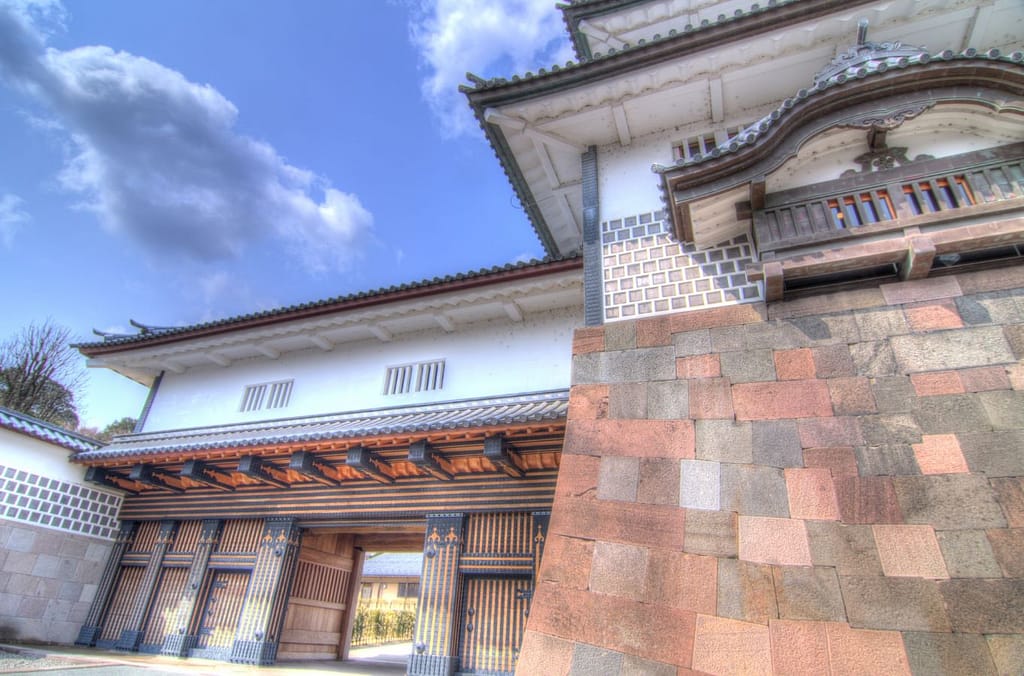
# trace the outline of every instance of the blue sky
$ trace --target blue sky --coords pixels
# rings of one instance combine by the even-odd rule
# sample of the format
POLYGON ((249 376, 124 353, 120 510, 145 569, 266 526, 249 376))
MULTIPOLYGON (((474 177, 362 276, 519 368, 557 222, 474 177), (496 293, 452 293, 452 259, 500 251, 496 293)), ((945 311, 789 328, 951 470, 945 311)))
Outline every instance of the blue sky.
MULTIPOLYGON (((47 317, 70 328, 78 340, 94 340, 90 330, 129 331, 128 318, 154 325, 181 325, 541 256, 543 251, 457 87, 467 70, 487 77, 531 70, 570 59, 562 21, 551 0, 303 0, 294 2, 254 0, 0 0, 0 284, 4 292, 0 339, 47 317)), ((146 391, 115 374, 90 369, 80 412, 84 424, 97 427, 140 410, 146 391)))

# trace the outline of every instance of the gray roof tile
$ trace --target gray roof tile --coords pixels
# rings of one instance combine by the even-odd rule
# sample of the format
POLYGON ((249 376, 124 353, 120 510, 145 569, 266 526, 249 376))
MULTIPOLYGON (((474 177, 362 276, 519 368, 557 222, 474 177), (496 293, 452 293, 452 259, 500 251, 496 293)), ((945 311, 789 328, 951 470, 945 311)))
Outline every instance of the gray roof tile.
POLYGON ((5 428, 28 435, 47 442, 55 444, 76 452, 83 452, 95 450, 101 446, 101 442, 79 434, 72 432, 22 413, 0 406, 0 428, 5 428))
POLYGON ((85 461, 128 456, 142 456, 162 453, 328 440, 399 434, 412 434, 443 430, 561 420, 566 417, 568 405, 568 390, 557 390, 513 396, 459 401, 259 422, 132 434, 117 437, 106 447, 77 454, 76 459, 85 461))

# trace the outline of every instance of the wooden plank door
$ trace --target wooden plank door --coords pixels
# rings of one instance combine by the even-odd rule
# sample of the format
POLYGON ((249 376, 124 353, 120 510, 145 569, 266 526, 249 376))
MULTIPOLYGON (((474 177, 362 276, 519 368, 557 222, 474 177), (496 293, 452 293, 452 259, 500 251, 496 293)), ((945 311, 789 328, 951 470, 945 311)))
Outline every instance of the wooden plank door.
POLYGON ((346 534, 309 534, 304 537, 277 655, 281 659, 302 659, 317 660, 334 659, 338 657, 344 638, 342 632, 348 610, 349 588, 354 558, 353 536, 346 534))
POLYGON ((529 580, 516 578, 469 577, 465 580, 459 655, 462 673, 513 673, 525 627, 531 586, 529 580))
POLYGON ((202 650, 221 648, 230 648, 234 640, 249 578, 249 572, 216 571, 208 587, 197 634, 196 649, 202 650))

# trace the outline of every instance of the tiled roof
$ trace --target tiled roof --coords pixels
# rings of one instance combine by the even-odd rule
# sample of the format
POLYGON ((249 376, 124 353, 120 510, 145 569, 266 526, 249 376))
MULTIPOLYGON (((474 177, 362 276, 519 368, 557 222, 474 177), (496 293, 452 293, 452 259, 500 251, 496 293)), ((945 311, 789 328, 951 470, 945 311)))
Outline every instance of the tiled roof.
POLYGON ((365 559, 362 573, 363 577, 419 577, 422 571, 422 553, 382 553, 365 559))
POLYGON ((102 341, 75 344, 71 346, 82 350, 143 343, 172 336, 184 335, 192 332, 224 327, 269 318, 289 319, 289 315, 302 313, 316 309, 330 310, 334 306, 344 306, 352 303, 378 300, 385 303, 389 296, 417 290, 425 290, 438 287, 437 292, 444 292, 443 287, 464 280, 485 280, 490 276, 497 276, 503 273, 541 269, 561 262, 573 260, 576 256, 548 257, 544 259, 503 265, 397 285, 258 312, 235 316, 198 324, 173 327, 149 326, 134 321, 130 322, 141 331, 135 334, 108 334, 96 332, 104 337, 102 341))
MULTIPOLYGON (((698 25, 687 24, 682 31, 671 29, 665 35, 655 34, 650 40, 640 39, 635 46, 627 42, 620 50, 613 47, 604 53, 595 53, 591 55, 579 54, 577 61, 567 61, 564 66, 555 64, 547 68, 541 68, 535 73, 528 71, 521 75, 513 75, 509 77, 482 78, 467 72, 467 78, 472 82, 473 86, 460 85, 460 90, 466 93, 485 90, 498 89, 514 84, 539 80, 592 63, 619 57, 656 44, 684 37, 688 37, 704 31, 771 11, 784 6, 800 3, 802 0, 769 0, 764 4, 753 3, 749 10, 737 10, 731 15, 720 14, 715 21, 704 20, 698 25)), ((562 11, 570 10, 577 5, 585 6, 589 3, 574 3, 562 11)))
POLYGON ((1003 56, 997 48, 984 53, 971 48, 956 53, 948 49, 933 56, 921 48, 904 46, 899 43, 875 44, 869 43, 867 51, 861 47, 854 47, 841 54, 816 76, 812 87, 801 89, 792 97, 786 99, 775 109, 704 155, 697 154, 689 158, 681 158, 671 165, 654 164, 651 169, 657 173, 665 173, 681 168, 688 168, 741 150, 754 144, 793 110, 796 104, 808 100, 830 88, 840 86, 846 83, 879 75, 895 70, 922 67, 934 62, 945 62, 958 60, 997 61, 1019 65, 1024 64, 1024 52, 1018 51, 1003 56))
POLYGON ((163 453, 329 440, 412 433, 560 420, 566 417, 568 406, 568 390, 557 390, 514 396, 457 401, 424 405, 240 424, 134 434, 117 437, 106 447, 79 454, 76 459, 89 460, 163 453))
POLYGON ((100 447, 100 442, 85 436, 72 432, 25 414, 0 406, 0 428, 5 428, 28 435, 47 442, 55 444, 79 453, 91 451, 100 447))

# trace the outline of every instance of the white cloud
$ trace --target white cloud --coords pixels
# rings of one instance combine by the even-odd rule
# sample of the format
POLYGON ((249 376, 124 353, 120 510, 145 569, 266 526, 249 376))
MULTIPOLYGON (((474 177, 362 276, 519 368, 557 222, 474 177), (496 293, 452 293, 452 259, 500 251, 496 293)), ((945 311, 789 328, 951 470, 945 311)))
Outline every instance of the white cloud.
POLYGON ((12 247, 14 235, 21 225, 30 219, 30 215, 19 207, 24 203, 22 199, 16 195, 8 193, 0 196, 0 243, 7 248, 12 247))
POLYGON ((211 85, 190 82, 180 73, 145 58, 98 45, 63 51, 45 47, 45 36, 33 21, 42 9, 60 6, 53 3, 37 6, 0 0, 0 46, 0 77, 48 105, 70 140, 69 157, 59 179, 63 187, 82 196, 81 207, 94 211, 107 231, 128 235, 157 255, 177 254, 189 259, 212 261, 238 256, 250 242, 274 238, 311 271, 344 268, 355 251, 361 236, 372 228, 373 217, 356 196, 333 189, 324 178, 288 164, 271 146, 234 131, 238 110, 211 85))
POLYGON ((573 58, 562 19, 552 0, 424 0, 410 26, 412 40, 430 72, 422 85, 424 97, 441 122, 444 135, 455 136, 471 132, 477 125, 458 86, 465 81, 465 72, 470 71, 485 77, 504 76, 564 63, 573 58))

